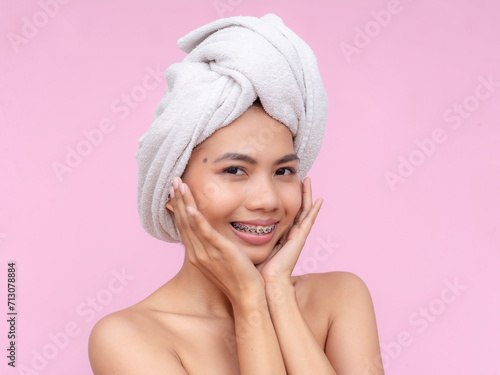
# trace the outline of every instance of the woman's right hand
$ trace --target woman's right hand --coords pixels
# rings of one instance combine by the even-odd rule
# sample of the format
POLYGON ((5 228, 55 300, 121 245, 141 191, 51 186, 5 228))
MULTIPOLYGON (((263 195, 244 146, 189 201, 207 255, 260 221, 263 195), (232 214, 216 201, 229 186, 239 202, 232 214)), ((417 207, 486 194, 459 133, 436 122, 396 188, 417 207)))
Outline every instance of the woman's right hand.
POLYGON ((264 293, 264 279, 245 253, 213 228, 198 209, 193 196, 187 184, 183 183, 179 177, 173 177, 177 180, 178 188, 170 187, 170 198, 173 208, 178 229, 187 252, 188 260, 196 267, 209 279, 214 282, 233 304, 240 302, 250 294, 259 293, 264 293))

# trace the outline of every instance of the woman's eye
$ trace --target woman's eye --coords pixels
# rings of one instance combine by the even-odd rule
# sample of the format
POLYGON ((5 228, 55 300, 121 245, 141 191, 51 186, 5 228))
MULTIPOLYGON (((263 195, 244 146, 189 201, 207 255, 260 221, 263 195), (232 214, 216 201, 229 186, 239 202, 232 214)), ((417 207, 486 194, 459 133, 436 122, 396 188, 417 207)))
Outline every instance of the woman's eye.
POLYGON ((295 174, 296 172, 295 170, 289 167, 285 167, 283 168, 279 168, 276 173, 279 175, 288 175, 295 174), (287 172, 289 173, 284 173, 287 172))
POLYGON ((240 170, 242 171, 242 168, 238 167, 230 166, 232 167, 229 167, 223 170, 223 173, 233 174, 237 175, 237 171, 240 170))

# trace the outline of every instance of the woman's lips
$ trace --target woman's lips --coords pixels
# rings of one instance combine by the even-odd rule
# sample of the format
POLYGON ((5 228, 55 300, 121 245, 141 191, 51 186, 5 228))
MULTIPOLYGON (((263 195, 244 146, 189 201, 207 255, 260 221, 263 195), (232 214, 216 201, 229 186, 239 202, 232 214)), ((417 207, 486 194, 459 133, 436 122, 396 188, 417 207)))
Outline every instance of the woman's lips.
POLYGON ((249 243, 256 245, 260 245, 269 242, 273 237, 277 227, 278 223, 276 223, 276 225, 274 229, 269 233, 265 234, 253 234, 244 232, 237 230, 231 223, 230 225, 234 233, 243 240, 249 243))

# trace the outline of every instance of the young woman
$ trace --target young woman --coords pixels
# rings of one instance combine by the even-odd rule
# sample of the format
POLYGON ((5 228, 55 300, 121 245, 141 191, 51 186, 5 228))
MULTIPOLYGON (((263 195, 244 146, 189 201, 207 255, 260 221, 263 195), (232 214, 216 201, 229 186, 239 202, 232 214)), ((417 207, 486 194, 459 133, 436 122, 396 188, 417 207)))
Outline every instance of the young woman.
POLYGON ((103 317, 94 328, 89 339, 89 357, 95 375, 170 374, 259 374, 383 374, 374 310, 368 289, 360 278, 349 272, 336 272, 290 276, 323 202, 321 198, 313 202, 310 177, 302 179, 299 172, 302 159, 297 152, 297 133, 267 113, 267 107, 257 100, 227 125, 218 128, 190 151, 188 161, 180 176, 174 176, 162 209, 173 217, 176 232, 185 248, 185 259, 181 270, 169 281, 145 299, 130 307, 103 317))

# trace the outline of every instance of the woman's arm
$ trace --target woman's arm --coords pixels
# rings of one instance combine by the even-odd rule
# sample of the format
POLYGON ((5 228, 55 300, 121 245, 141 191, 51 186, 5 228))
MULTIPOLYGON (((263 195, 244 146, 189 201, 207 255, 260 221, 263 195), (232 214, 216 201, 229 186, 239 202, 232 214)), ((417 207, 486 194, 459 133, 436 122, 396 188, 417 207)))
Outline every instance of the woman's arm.
POLYGON ((278 341, 268 308, 265 293, 260 293, 253 297, 248 295, 244 302, 237 303, 233 303, 233 307, 235 326, 235 331, 240 371, 242 375, 252 374, 259 375, 273 375, 286 374, 285 368, 278 341))
POLYGON ((289 375, 316 374, 335 374, 384 375, 380 354, 379 341, 374 311, 370 294, 364 282, 354 274, 346 272, 332 272, 329 273, 309 275, 308 286, 303 287, 311 293, 309 303, 313 304, 318 311, 328 316, 328 329, 325 348, 321 347, 312 333, 299 308, 295 293, 295 288, 289 283, 266 283, 266 289, 272 318, 289 375))
POLYGON ((266 283, 266 292, 272 319, 278 338, 287 370, 287 375, 305 375, 310 374, 333 375, 337 374, 322 348, 311 331, 300 310, 297 303, 294 286, 290 283, 266 283))

